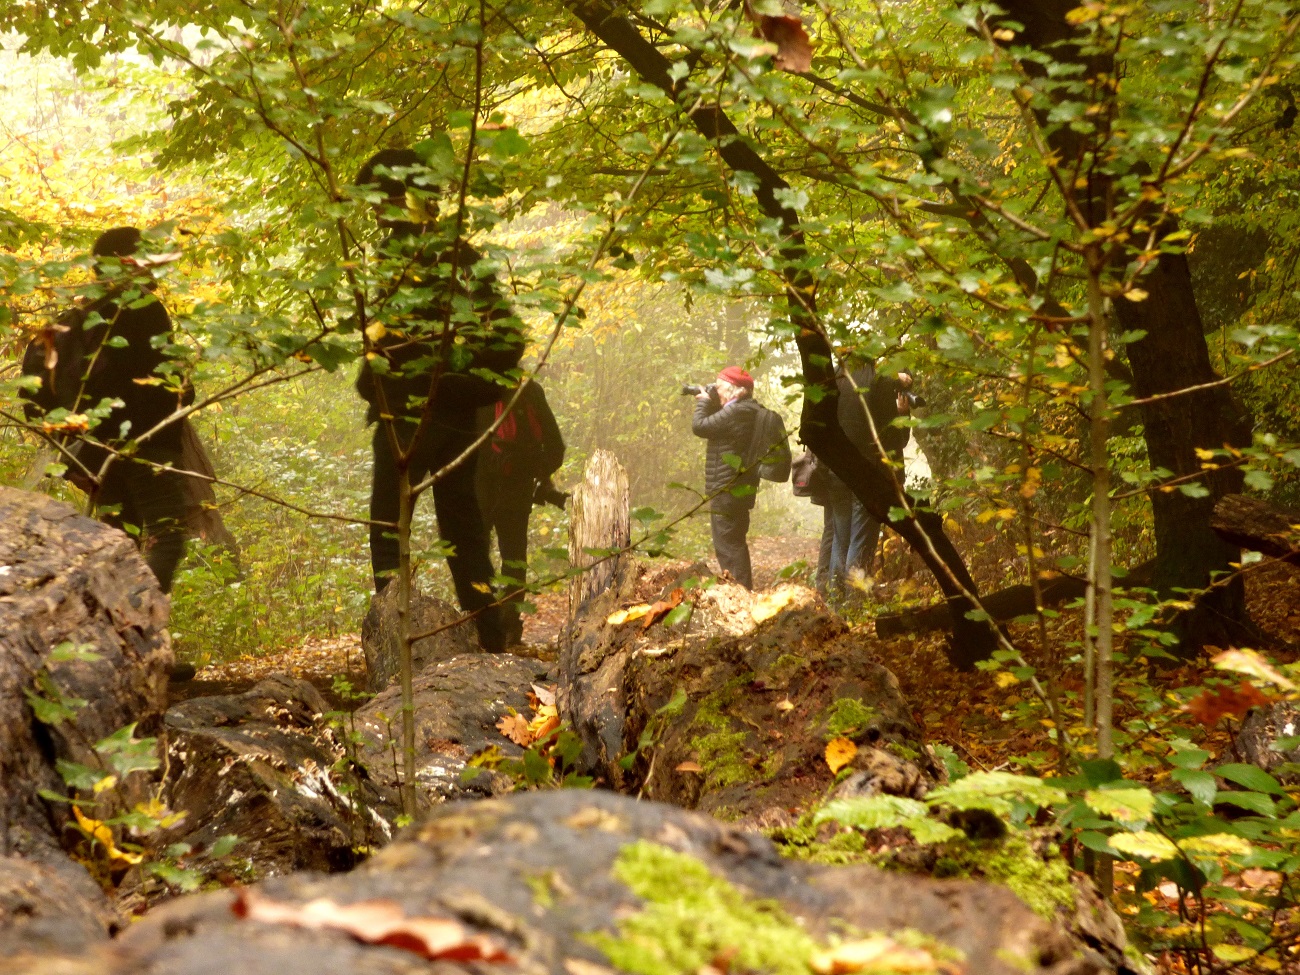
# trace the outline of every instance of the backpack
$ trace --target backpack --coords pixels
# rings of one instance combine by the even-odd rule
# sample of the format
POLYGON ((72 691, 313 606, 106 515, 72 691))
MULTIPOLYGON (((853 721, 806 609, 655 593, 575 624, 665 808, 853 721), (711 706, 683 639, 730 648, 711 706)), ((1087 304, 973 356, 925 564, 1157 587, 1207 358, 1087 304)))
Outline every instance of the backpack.
POLYGON ((827 479, 825 469, 821 466, 816 457, 810 450, 806 450, 792 461, 792 492, 797 497, 809 497, 817 504, 820 497, 824 500, 827 479))
MULTIPOLYGON (((520 402, 505 417, 494 432, 488 443, 488 452, 499 473, 505 476, 520 474, 533 474, 542 461, 541 455, 543 448, 543 430, 532 404, 520 402)), ((505 401, 498 401, 494 406, 493 421, 502 416, 505 408, 505 401)))
POLYGON ((750 468, 756 461, 759 465, 759 474, 762 479, 782 483, 790 478, 792 460, 787 440, 788 436, 780 415, 765 407, 757 404, 758 412, 755 418, 749 451, 745 459, 750 468))

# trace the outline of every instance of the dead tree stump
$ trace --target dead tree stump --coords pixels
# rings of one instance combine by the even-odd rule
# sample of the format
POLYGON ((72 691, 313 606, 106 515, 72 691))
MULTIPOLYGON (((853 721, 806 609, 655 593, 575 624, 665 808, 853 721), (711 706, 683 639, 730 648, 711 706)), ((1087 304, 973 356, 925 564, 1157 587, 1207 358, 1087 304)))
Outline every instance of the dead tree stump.
POLYGON ((611 451, 597 450, 587 464, 583 483, 575 490, 571 504, 569 551, 571 565, 576 569, 588 569, 571 579, 569 591, 569 620, 575 620, 589 602, 619 580, 629 562, 629 555, 589 554, 594 550, 601 554, 626 548, 631 542, 629 484, 626 471, 611 451))

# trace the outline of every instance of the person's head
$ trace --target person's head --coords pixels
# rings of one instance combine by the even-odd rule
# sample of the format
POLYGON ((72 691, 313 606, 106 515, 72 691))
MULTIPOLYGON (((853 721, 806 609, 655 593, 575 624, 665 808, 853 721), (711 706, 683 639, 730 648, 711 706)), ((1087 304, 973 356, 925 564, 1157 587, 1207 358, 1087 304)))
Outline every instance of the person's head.
POLYGON ((376 214, 381 226, 388 226, 395 222, 384 213, 392 208, 407 210, 407 190, 414 190, 426 193, 436 193, 440 188, 423 172, 425 163, 414 150, 407 148, 389 148, 381 150, 370 157, 357 173, 354 184, 364 189, 377 190, 384 195, 384 201, 376 205, 376 214))
POLYGON ((739 366, 728 366, 718 374, 716 387, 719 399, 724 404, 732 400, 752 395, 754 383, 752 376, 739 366))
POLYGON ((142 243, 142 233, 137 227, 116 227, 104 232, 93 243, 91 253, 95 259, 94 266, 96 274, 102 277, 122 272, 137 274, 137 266, 123 260, 137 255, 142 243))

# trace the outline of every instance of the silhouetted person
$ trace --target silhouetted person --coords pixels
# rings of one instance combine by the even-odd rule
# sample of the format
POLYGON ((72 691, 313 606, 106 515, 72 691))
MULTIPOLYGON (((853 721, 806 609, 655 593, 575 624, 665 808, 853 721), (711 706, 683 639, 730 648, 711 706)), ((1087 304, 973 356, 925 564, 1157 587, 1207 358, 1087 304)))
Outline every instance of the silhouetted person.
MULTIPOLYGON (((456 239, 453 223, 422 215, 416 223, 405 213, 408 193, 424 198, 436 214, 436 187, 418 155, 410 149, 385 149, 371 157, 357 174, 356 185, 383 193, 378 222, 390 232, 378 252, 394 269, 394 281, 372 320, 387 330, 372 347, 383 368, 364 359, 357 383, 358 392, 368 403, 367 422, 376 423, 370 516, 373 521, 398 523, 401 506, 398 470, 387 421, 391 420, 402 449, 413 448, 408 472, 412 486, 447 465, 475 440, 477 408, 499 400, 504 389, 481 371, 500 374, 517 367, 523 348, 522 326, 496 288, 490 273, 479 267, 482 256, 464 240, 456 239), (427 406, 428 422, 419 427, 427 406)), ((466 612, 480 611, 475 620, 481 645, 490 652, 504 649, 505 638, 490 586, 494 573, 489 554, 489 538, 475 493, 475 459, 473 455, 431 486, 440 536, 452 549, 446 558, 460 606, 466 612)), ((381 592, 399 568, 399 542, 394 529, 371 525, 371 556, 376 592, 381 592)))
POLYGON ((23 373, 41 377, 41 388, 29 395, 28 417, 34 421, 59 408, 80 416, 107 400, 121 399, 94 428, 79 433, 65 423, 57 435, 67 453, 68 479, 89 493, 98 518, 116 527, 135 526, 140 547, 163 592, 169 592, 186 537, 183 477, 153 465, 180 466, 183 430, 179 420, 154 429, 181 406, 192 402, 193 392, 187 383, 166 380, 158 368, 169 360, 164 348, 171 336, 171 321, 163 305, 152 295, 153 279, 135 259, 142 235, 136 227, 118 227, 104 233, 93 243, 97 275, 106 294, 90 303, 69 310, 26 348, 23 373), (123 449, 135 442, 132 458, 114 457, 111 449, 123 449))
POLYGON ((697 395, 692 430, 695 435, 706 439, 705 494, 715 495, 711 502, 711 526, 714 548, 720 567, 748 589, 752 589, 752 570, 747 538, 751 511, 755 504, 760 475, 757 465, 739 473, 725 458, 729 455, 743 459, 749 455, 760 408, 753 398, 753 379, 744 369, 730 365, 719 373, 716 383, 697 395))
MULTIPOLYGON (((552 476, 563 462, 565 446, 561 432, 540 385, 534 380, 525 385, 516 404, 479 452, 477 483, 480 505, 489 528, 495 529, 501 565, 501 574, 523 585, 527 575, 528 529, 531 510, 535 503, 562 501, 563 497, 551 483, 552 476)), ((517 605, 508 603, 503 614, 507 645, 522 642, 523 625, 517 605)), ((495 405, 482 408, 479 415, 481 429, 486 429, 505 410, 508 394, 495 405)))

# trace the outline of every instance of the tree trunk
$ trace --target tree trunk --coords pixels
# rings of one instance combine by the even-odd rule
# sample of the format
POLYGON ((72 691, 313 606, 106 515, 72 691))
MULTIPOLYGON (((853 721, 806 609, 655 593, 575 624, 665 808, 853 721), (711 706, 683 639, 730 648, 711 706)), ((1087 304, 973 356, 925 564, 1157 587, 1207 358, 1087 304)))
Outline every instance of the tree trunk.
MULTIPOLYGON (((1210 495, 1193 499, 1177 489, 1151 491, 1157 550, 1154 586, 1162 597, 1180 597, 1180 590, 1198 590, 1210 585, 1213 573, 1227 571, 1238 552, 1213 533, 1208 524, 1217 499, 1240 489, 1242 476, 1234 469, 1202 474, 1200 451, 1250 444, 1250 423, 1226 386, 1161 399, 1140 407, 1150 466, 1167 470, 1182 483, 1203 483, 1210 495)), ((1113 306, 1121 329, 1146 333, 1127 347, 1135 394, 1141 398, 1171 394, 1220 379, 1211 365, 1186 257, 1178 253, 1162 253, 1139 282, 1149 297, 1137 303, 1120 297, 1113 306)), ((1067 20, 1076 0, 1008 0, 1003 5, 1010 19, 1019 23, 1014 43, 1028 45, 1061 62, 1079 65, 1085 79, 1113 77, 1117 68, 1109 54, 1084 54, 1073 44, 1084 36, 1067 20)), ((1184 655, 1197 652, 1203 644, 1228 641, 1251 633, 1240 580, 1213 589, 1173 623, 1184 655)), ((1060 165, 1067 171, 1078 162, 1079 172, 1088 174, 1076 192, 1076 201, 1092 227, 1104 222, 1119 201, 1114 200, 1115 176, 1085 163, 1095 149, 1088 136, 1068 126, 1053 124, 1042 109, 1037 118, 1060 165)), ((1042 77, 1046 68, 1030 59, 1021 62, 1029 76, 1042 77)), ((1177 229, 1176 220, 1165 217, 1159 228, 1163 237, 1177 229)), ((1116 260, 1120 265, 1131 256, 1122 252, 1116 260)))
POLYGON ((609 555, 611 551, 626 548, 631 542, 629 489, 627 472, 611 452, 597 449, 587 464, 584 480, 574 492, 571 503, 569 550, 573 569, 591 568, 572 577, 569 590, 569 620, 574 621, 591 600, 619 581, 628 561, 627 554, 609 555))

